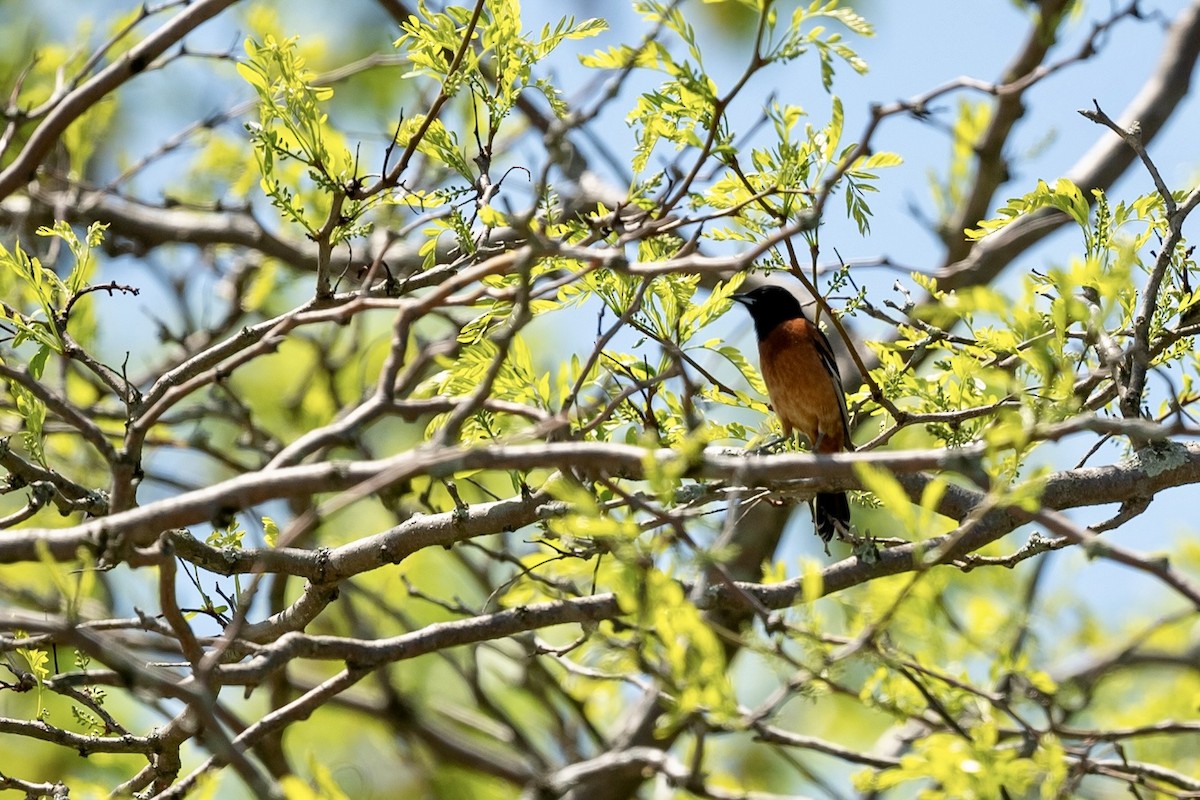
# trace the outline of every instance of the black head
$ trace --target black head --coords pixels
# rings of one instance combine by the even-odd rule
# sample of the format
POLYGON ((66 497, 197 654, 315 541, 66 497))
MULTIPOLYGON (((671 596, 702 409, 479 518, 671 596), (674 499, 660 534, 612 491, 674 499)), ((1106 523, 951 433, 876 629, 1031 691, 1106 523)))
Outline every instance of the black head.
POLYGON ((751 315, 754 323, 757 337, 759 341, 765 340, 777 326, 787 321, 804 317, 800 302, 793 294, 781 286, 771 285, 763 285, 747 293, 733 295, 732 299, 746 307, 751 315))

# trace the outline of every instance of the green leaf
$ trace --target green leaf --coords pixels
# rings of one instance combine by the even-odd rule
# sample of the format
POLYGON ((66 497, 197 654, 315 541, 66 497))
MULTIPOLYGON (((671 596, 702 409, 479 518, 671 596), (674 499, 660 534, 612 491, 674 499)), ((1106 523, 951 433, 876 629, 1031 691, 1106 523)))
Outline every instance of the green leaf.
POLYGON ((899 482, 885 470, 865 462, 854 464, 855 472, 864 489, 873 494, 879 502, 897 522, 901 530, 911 533, 916 532, 916 518, 911 500, 899 482))
POLYGON ((280 530, 277 524, 272 518, 263 516, 262 523, 264 531, 264 540, 267 547, 272 548, 277 547, 280 530))
POLYGON ((14 400, 17 412, 24 424, 21 436, 25 448, 36 461, 43 466, 48 466, 45 458, 44 443, 44 427, 46 416, 46 407, 44 403, 24 387, 15 382, 10 382, 9 390, 14 400))

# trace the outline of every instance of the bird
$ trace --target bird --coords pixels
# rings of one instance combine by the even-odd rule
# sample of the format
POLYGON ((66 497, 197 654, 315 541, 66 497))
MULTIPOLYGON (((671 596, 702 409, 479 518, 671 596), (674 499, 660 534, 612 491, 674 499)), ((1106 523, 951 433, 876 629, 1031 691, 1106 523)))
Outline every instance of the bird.
MULTIPOLYGON (((834 453, 853 450, 844 391, 834 352, 825 334, 804 315, 800 302, 790 291, 779 285, 762 285, 748 292, 732 295, 732 300, 744 306, 751 315, 757 336, 761 371, 771 405, 781 424, 785 439, 797 432, 806 437, 815 453, 834 453)), ((846 492, 826 492, 815 495, 812 508, 816 533, 827 546, 834 535, 849 532, 850 510, 846 492)))

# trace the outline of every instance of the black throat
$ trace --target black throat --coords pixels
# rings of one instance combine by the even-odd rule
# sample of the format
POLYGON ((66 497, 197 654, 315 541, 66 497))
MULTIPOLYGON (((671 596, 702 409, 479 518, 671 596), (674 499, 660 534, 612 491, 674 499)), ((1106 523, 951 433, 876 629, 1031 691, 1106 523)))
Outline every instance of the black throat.
POLYGON ((805 318, 800 303, 790 292, 781 287, 768 285, 757 288, 745 294, 734 295, 733 299, 746 307, 751 315, 755 328, 757 339, 763 342, 780 325, 791 320, 805 318))

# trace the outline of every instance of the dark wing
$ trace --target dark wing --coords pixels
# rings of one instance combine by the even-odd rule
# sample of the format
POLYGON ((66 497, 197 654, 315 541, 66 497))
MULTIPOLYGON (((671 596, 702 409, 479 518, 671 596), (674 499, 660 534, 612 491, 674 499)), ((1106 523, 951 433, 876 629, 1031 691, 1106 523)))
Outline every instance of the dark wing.
POLYGON ((824 333, 816 324, 809 322, 810 326, 814 333, 813 340, 816 350, 824 368, 833 383, 836 396, 838 400, 843 424, 844 438, 844 449, 848 451, 853 450, 853 445, 851 441, 847 407, 845 397, 845 392, 842 382, 835 354, 830 342, 824 333))

